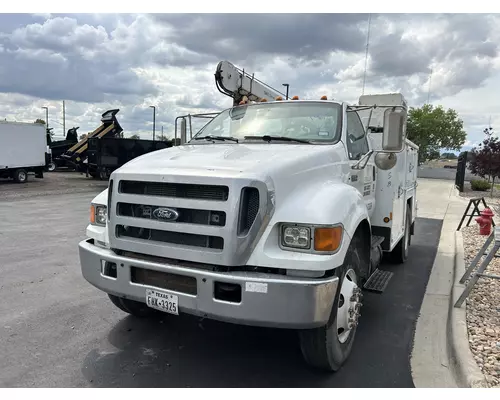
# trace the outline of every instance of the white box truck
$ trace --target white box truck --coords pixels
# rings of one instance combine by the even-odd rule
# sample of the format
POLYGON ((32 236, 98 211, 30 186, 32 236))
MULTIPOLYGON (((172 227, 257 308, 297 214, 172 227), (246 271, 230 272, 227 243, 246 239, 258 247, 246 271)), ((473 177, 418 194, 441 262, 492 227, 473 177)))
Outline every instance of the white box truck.
POLYGON ((46 171, 48 161, 48 147, 45 124, 4 121, 0 121, 0 178, 10 178, 19 183, 27 182, 29 173, 34 173, 36 178, 43 178, 43 172, 46 171))
MULTIPOLYGON (((391 274, 378 268, 384 252, 398 263, 406 262, 416 216, 416 174, 418 146, 406 139, 406 103, 401 95, 390 94, 382 97, 363 96, 358 106, 331 100, 275 100, 231 107, 215 117, 187 143, 141 156, 129 162, 111 174, 109 187, 91 201, 87 238, 79 243, 79 255, 83 277, 91 284, 107 293, 112 303, 123 311, 139 317, 147 317, 161 311, 175 316, 183 313, 240 324, 298 330, 304 360, 312 366, 331 371, 338 370, 350 354, 360 316, 363 289, 383 291, 391 274), (371 130, 370 113, 375 116, 375 128, 371 130), (362 118, 367 112, 368 118, 363 125, 362 118)), ((185 122, 180 138, 188 138, 185 122)))

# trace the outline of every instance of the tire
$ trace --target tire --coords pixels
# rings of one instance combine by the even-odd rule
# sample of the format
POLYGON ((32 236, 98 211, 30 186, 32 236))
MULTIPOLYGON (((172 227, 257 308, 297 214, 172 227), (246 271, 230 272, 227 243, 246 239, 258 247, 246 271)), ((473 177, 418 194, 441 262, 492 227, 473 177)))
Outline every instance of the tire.
POLYGON ((99 179, 102 180, 109 180, 109 176, 110 176, 107 169, 103 170, 100 170, 99 173, 99 179))
POLYGON ((108 296, 113 304, 118 308, 123 311, 136 317, 141 318, 148 318, 153 317, 159 315, 160 312, 150 308, 144 303, 139 302, 132 300, 119 297, 114 295, 108 294, 108 296))
POLYGON ((336 274, 339 278, 340 283, 335 298, 329 322, 324 327, 299 331, 300 345, 303 357, 311 367, 330 372, 338 371, 350 355, 357 327, 362 295, 360 287, 355 283, 360 281, 360 275, 362 259, 361 254, 362 249, 360 237, 355 235, 349 247, 344 264, 336 269, 336 274), (355 310, 356 315, 354 324, 346 329, 346 323, 349 319, 349 308, 355 310), (355 297, 355 301, 351 301, 351 296, 355 297), (338 328, 344 328, 343 332, 338 328))
POLYGON ((409 248, 411 243, 411 210, 409 206, 407 206, 406 218, 404 234, 400 240, 391 253, 391 258, 394 263, 400 264, 405 263, 408 257, 409 248))
POLYGON ((17 183, 26 183, 28 180, 28 172, 24 169, 21 168, 14 171, 13 178, 17 183))
POLYGON ((55 171, 56 168, 56 164, 54 162, 50 162, 48 165, 48 171, 51 172, 55 171))

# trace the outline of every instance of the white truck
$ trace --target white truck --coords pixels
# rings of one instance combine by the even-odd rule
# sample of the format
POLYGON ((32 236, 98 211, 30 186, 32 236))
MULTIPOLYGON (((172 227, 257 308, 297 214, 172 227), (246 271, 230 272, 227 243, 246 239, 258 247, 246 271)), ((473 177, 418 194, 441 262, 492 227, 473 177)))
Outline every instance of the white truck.
POLYGON ((45 124, 5 121, 0 121, 0 178, 10 178, 19 183, 23 183, 27 182, 29 173, 34 173, 36 178, 43 178, 43 172, 47 170, 47 166, 50 159, 49 155, 51 150, 48 147, 45 124))
POLYGON ((304 359, 311 366, 330 371, 337 371, 349 356, 359 320, 363 288, 383 290, 390 277, 390 273, 378 269, 384 251, 399 263, 406 261, 416 216, 416 184, 417 146, 405 139, 406 103, 400 94, 381 96, 363 96, 358 105, 328 100, 278 100, 235 106, 221 112, 186 143, 136 158, 112 173, 108 188, 91 201, 87 238, 78 244, 82 274, 89 283, 107 293, 112 303, 122 310, 138 317, 148 317, 160 312, 176 315, 182 313, 239 324, 297 330, 304 359))

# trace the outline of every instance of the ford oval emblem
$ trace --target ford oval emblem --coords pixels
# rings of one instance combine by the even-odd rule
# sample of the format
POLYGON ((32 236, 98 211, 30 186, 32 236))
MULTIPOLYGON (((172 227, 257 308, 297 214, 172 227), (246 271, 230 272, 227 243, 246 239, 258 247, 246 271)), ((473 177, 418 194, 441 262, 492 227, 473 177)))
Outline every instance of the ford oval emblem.
POLYGON ((179 215, 179 214, 176 210, 168 208, 158 208, 154 210, 153 215, 156 219, 164 221, 174 221, 178 219, 179 215))

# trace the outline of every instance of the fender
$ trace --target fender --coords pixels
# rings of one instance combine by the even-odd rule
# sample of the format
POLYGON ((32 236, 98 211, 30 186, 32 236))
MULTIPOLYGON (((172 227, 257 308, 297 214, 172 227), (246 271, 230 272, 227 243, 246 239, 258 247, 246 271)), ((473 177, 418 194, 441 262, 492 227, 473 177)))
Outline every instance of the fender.
MULTIPOLYGON (((109 242, 107 226, 99 226, 93 225, 89 223, 86 229, 86 236, 95 240, 104 246, 108 246, 109 242)), ((92 199, 91 204, 107 205, 108 193, 108 188, 104 190, 92 199)))
POLYGON ((248 261, 247 265, 255 265, 291 269, 330 270, 342 265, 351 239, 359 225, 364 220, 369 221, 369 216, 362 196, 354 187, 335 180, 302 187, 298 187, 284 198, 282 204, 279 198, 276 199, 276 209, 274 214, 248 261), (286 222, 307 224, 324 225, 342 224, 344 231, 340 250, 336 253, 327 255, 281 249, 279 245, 279 225, 286 222))
POLYGON ((91 202, 93 204, 107 205, 108 195, 108 188, 102 191, 102 192, 95 196, 91 202))

